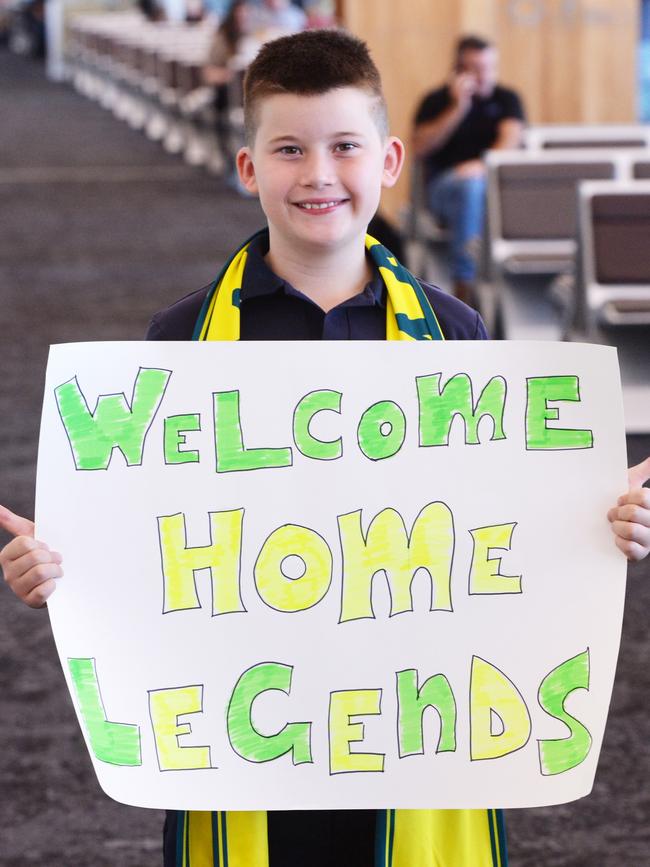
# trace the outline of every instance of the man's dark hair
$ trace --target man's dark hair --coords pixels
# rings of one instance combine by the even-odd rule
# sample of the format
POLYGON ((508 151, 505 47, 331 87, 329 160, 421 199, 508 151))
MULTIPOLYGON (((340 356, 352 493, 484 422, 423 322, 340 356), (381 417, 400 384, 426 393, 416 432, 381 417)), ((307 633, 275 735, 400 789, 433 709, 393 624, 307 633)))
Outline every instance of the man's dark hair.
POLYGON ((306 31, 274 40, 264 45, 248 69, 244 82, 244 114, 247 142, 252 145, 257 125, 257 107, 264 98, 278 94, 319 95, 342 87, 358 87, 376 98, 376 122, 383 136, 387 133, 387 115, 380 75, 370 55, 367 45, 361 40, 341 30, 322 29, 306 31))
POLYGON ((458 63, 462 54, 467 51, 483 51, 493 47, 493 43, 481 37, 474 35, 467 35, 459 38, 456 44, 455 53, 455 62, 458 63))

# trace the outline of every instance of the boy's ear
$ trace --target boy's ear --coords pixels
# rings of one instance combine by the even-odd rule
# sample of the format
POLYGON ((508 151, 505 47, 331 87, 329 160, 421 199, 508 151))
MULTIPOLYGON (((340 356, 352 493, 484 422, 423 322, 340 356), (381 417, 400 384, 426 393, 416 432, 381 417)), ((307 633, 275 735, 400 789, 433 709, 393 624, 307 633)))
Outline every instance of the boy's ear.
POLYGON ((239 177, 242 184, 249 193, 257 195, 258 191, 254 166, 250 148, 244 147, 238 151, 236 158, 236 164, 239 177))
POLYGON ((382 186, 385 188, 393 187, 397 181, 404 163, 405 155, 405 147, 402 141, 394 136, 390 136, 385 143, 384 166, 382 181, 382 186))

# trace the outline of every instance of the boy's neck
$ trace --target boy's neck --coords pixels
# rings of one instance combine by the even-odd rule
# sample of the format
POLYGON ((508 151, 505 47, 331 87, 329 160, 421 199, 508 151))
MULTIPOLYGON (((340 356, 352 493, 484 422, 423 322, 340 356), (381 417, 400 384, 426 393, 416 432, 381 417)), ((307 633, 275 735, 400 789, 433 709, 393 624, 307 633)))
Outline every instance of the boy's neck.
POLYGON ((265 257, 266 262, 273 272, 308 297, 326 312, 360 293, 372 278, 372 269, 366 257, 364 243, 358 241, 343 248, 332 251, 307 251, 297 247, 292 248, 273 238, 271 233, 269 250, 265 257))

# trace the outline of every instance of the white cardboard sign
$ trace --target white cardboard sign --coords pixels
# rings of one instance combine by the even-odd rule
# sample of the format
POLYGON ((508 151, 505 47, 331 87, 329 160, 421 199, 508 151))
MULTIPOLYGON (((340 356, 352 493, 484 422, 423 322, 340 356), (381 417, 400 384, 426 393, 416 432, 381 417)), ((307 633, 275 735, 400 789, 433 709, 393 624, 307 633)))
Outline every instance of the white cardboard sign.
POLYGON ((65 574, 49 606, 61 662, 101 787, 124 804, 172 809, 435 808, 545 805, 578 798, 591 791, 607 716, 619 644, 626 565, 613 543, 605 513, 626 486, 622 405, 615 349, 550 343, 146 343, 62 344, 51 348, 44 401, 37 485, 37 533, 64 556, 65 574))

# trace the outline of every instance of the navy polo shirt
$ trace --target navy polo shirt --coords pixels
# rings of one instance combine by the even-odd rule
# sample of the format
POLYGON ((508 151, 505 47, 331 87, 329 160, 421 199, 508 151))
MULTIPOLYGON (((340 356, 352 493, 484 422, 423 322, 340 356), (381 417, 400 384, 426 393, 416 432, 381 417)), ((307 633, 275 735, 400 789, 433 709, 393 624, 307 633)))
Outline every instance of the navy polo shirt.
MULTIPOLYGON (((257 237, 249 246, 240 297, 240 340, 384 340, 386 335, 386 288, 378 270, 373 266, 373 277, 359 294, 345 301, 326 313, 312 300, 271 271, 264 258, 267 250, 265 237, 257 237)), ((420 281, 421 285, 432 305, 446 339, 478 340, 487 338, 485 328, 477 312, 441 290, 420 281)), ((190 340, 203 302, 210 288, 209 284, 153 316, 146 339, 161 340, 190 340)))
MULTIPOLYGON (((266 240, 262 237, 254 240, 249 247, 240 296, 240 340, 383 340, 386 335, 386 288, 378 270, 374 266, 372 279, 359 294, 341 303, 327 313, 305 295, 273 272, 265 262, 266 240)), ((268 818, 269 867, 374 867, 374 859, 376 811, 372 810, 318 810, 314 811, 270 811, 268 818)), ((478 340, 488 338, 484 326, 478 314, 457 299, 425 283, 420 283, 432 305, 446 339, 478 340)), ((197 318, 210 285, 186 296, 152 317, 146 339, 159 340, 191 340, 197 318)), ((164 832, 164 867, 175 867, 177 813, 168 810, 164 832)))

